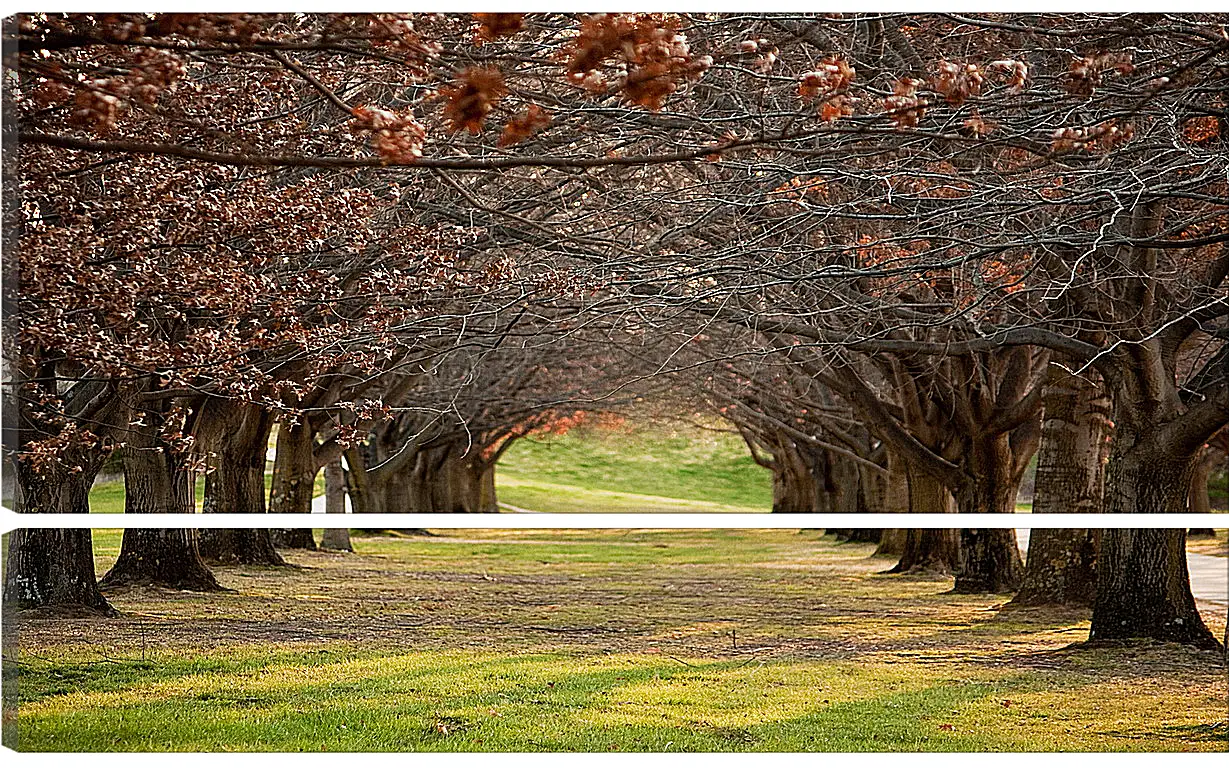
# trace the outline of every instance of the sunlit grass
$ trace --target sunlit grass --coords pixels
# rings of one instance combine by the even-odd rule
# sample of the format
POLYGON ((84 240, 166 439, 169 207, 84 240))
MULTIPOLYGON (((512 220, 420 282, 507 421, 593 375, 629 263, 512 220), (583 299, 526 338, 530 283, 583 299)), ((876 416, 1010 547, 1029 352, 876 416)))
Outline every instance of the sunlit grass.
POLYGON ((901 665, 787 662, 756 665, 637 654, 578 657, 566 654, 502 655, 467 651, 379 654, 367 649, 320 653, 249 649, 206 661, 169 655, 101 665, 32 661, 21 679, 18 747, 27 750, 613 751, 1085 750, 1106 748, 1147 750, 1219 748, 1205 708, 1191 709, 1178 690, 1164 689, 1127 697, 1078 673, 1009 674, 957 665, 937 666, 921 675, 901 665))
MULTIPOLYGON (((18 747, 27 750, 763 751, 776 750, 1224 750, 1225 679, 1216 655, 1158 643, 1122 648, 1069 648, 1088 636, 1086 611, 1002 611, 1002 597, 951 595, 951 578, 883 576, 890 560, 871 558, 868 545, 840 545, 812 530, 443 530, 434 538, 355 537, 356 554, 289 552, 297 570, 244 566, 215 568, 220 582, 236 591, 212 595, 148 589, 110 591, 120 619, 24 617, 15 651, 6 657, 6 685, 18 683, 18 747)), ((121 532, 101 529, 94 534, 98 570, 104 571, 118 554, 121 532)), ((1223 632, 1223 615, 1208 612, 1214 632, 1223 632)))
POLYGON ((742 439, 730 432, 679 425, 645 423, 624 429, 580 428, 559 436, 525 438, 514 443, 497 466, 497 489, 501 502, 540 512, 632 512, 655 511, 684 512, 767 512, 772 506, 771 472, 755 463, 742 439))

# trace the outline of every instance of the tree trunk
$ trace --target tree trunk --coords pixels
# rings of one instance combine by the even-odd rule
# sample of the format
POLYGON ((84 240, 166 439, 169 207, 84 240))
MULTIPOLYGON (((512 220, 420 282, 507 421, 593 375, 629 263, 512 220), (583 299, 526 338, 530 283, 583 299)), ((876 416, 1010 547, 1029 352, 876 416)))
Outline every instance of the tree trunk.
POLYGON ((773 442, 773 501, 772 512, 777 513, 812 513, 820 511, 818 504, 819 493, 816 479, 797 446, 787 438, 781 438, 773 442))
POLYGON ((296 528, 292 529, 277 528, 269 530, 275 547, 285 549, 302 549, 314 551, 318 549, 312 529, 308 528, 296 528))
POLYGON ((61 513, 67 473, 57 467, 39 472, 35 471, 26 460, 18 456, 12 463, 16 480, 16 495, 15 504, 17 513, 38 514, 50 514, 61 513))
POLYGON ((1041 441, 1038 456, 1033 513, 1096 513, 1101 511, 1104 481, 1104 454, 1110 430, 1110 401, 1100 386, 1084 377, 1065 376, 1047 385, 1044 397, 1044 412, 1041 441))
POLYGON ((906 529, 904 548, 900 561, 887 573, 915 573, 920 572, 951 573, 958 565, 960 538, 959 531, 955 529, 906 529))
POLYGON ((1199 456, 1199 446, 1187 449, 1175 435, 1167 410, 1148 400, 1133 388, 1125 387, 1115 393, 1114 412, 1115 432, 1106 472, 1103 511, 1109 513, 1154 513, 1187 512, 1191 483, 1199 456))
POLYGON ((89 494, 98 473, 105 459, 94 461, 92 467, 78 473, 70 473, 64 480, 61 487, 60 506, 60 512, 66 514, 90 514, 89 494))
MULTIPOLYGON (((887 573, 903 573, 926 572, 950 573, 958 566, 959 534, 956 529, 906 529, 904 537, 900 562, 887 573)), ((927 474, 907 466, 910 513, 954 513, 952 496, 942 484, 927 474)))
POLYGON ((1096 563, 1099 546, 1100 531, 1095 529, 1033 529, 1030 536, 1024 577, 1019 592, 1010 604, 1015 606, 1074 605, 1091 606, 1096 596, 1096 563))
MULTIPOLYGON (((363 514, 374 511, 370 499, 369 484, 370 480, 365 468, 365 460, 360 446, 347 449, 344 453, 346 464, 343 481, 351 504, 351 508, 354 514, 363 514)), ((326 477, 326 495, 328 486, 326 477)))
POLYGON ((955 513, 952 496, 946 487, 937 480, 922 472, 913 470, 910 466, 908 473, 909 495, 909 513, 955 513))
POLYGON ((1199 454, 1192 472, 1189 496, 1189 512, 1207 514, 1211 513, 1211 502, 1208 488, 1212 465, 1210 460, 1212 452, 1205 447, 1199 454))
MULTIPOLYGON (((340 458, 326 465, 324 469, 326 489, 326 506, 325 510, 327 514, 346 514, 345 504, 347 491, 346 482, 346 474, 340 458)), ((321 547, 330 550, 353 551, 348 528, 326 528, 322 534, 321 547)))
MULTIPOLYGON (((261 407, 220 400, 210 400, 204 403, 203 438, 214 455, 212 461, 215 470, 205 476, 203 513, 265 513, 264 471, 268 438, 272 425, 272 416, 261 407)), ((274 547, 272 536, 268 529, 221 529, 205 528, 198 532, 198 546, 202 558, 210 563, 281 566, 288 565, 274 547)))
POLYGON ((9 534, 5 567, 3 600, 5 605, 20 608, 52 607, 112 616, 119 615, 98 589, 95 573, 91 529, 18 529, 9 534))
POLYGON ((207 513, 266 513, 266 494, 264 480, 267 444, 273 421, 270 413, 258 406, 246 404, 236 404, 220 400, 209 400, 203 406, 206 412, 206 446, 216 455, 211 461, 214 470, 205 476, 203 511, 207 513))
POLYGON ((269 512, 276 513, 311 514, 315 478, 319 469, 314 453, 314 436, 310 428, 303 423, 295 425, 281 425, 278 434, 272 482, 270 493, 269 512))
POLYGON ((124 449, 123 461, 125 482, 125 514, 191 514, 195 512, 195 501, 192 475, 184 467, 181 459, 160 445, 146 447, 132 446, 124 449))
POLYGON ((1182 643, 1210 649, 1219 649, 1220 644, 1205 625, 1197 610, 1190 586, 1185 547, 1186 536, 1184 529, 1108 529, 1103 532, 1098 567, 1098 583, 1089 641, 1143 638, 1182 643))
POLYGON ((323 531, 320 548, 326 550, 352 552, 353 548, 350 537, 348 528, 335 529, 334 527, 323 531))
POLYGON ((961 594, 973 594, 984 593, 1001 594, 1015 591, 1019 587, 1024 570, 1014 529, 962 529, 960 533, 959 563, 953 592, 961 594))
POLYGON ((889 450, 888 467, 888 474, 886 483, 885 506, 881 511, 889 513, 904 513, 910 511, 910 495, 909 476, 906 463, 893 452, 889 450))
POLYGON ((885 529, 880 539, 879 545, 872 556, 891 555, 899 556, 903 554, 905 549, 905 541, 907 533, 906 529, 885 529))
POLYGON ((1105 513, 1162 513, 1187 512, 1191 479, 1197 462, 1193 457, 1177 457, 1168 455, 1152 446, 1137 442, 1132 445, 1120 430, 1115 440, 1106 474, 1105 513), (1120 440, 1127 444, 1119 447, 1120 440))
POLYGON ((100 459, 87 463, 78 463, 84 470, 80 472, 70 472, 58 467, 43 474, 38 474, 23 461, 13 461, 18 493, 16 507, 18 512, 32 514, 44 513, 89 514, 89 492, 100 468, 105 460, 105 455, 100 459))
MULTIPOLYGON (((270 513, 311 514, 315 477, 318 471, 314 451, 314 434, 303 422, 296 425, 282 425, 278 433, 269 507, 270 513)), ((276 528, 271 530, 272 539, 275 546, 281 548, 316 550, 317 546, 311 529, 292 529, 276 528)))
POLYGON ((229 529, 208 528, 198 530, 198 549, 203 559, 210 563, 285 566, 286 562, 276 550, 270 529, 229 529))
POLYGON ((139 424, 131 424, 127 432, 126 446, 122 450, 125 484, 125 513, 195 514, 194 474, 187 469, 187 458, 164 439, 164 430, 181 431, 186 434, 192 433, 190 425, 171 423, 172 419, 184 418, 171 407, 172 398, 160 397, 137 411, 139 424))
POLYGON ((494 484, 494 466, 484 461, 473 452, 466 456, 461 456, 454 445, 447 444, 421 449, 415 459, 409 478, 409 492, 403 508, 389 511, 431 513, 498 513, 494 484))
POLYGON ((136 585, 153 585, 189 591, 218 591, 223 590, 201 558, 198 547, 197 533, 195 529, 151 529, 129 528, 124 531, 120 555, 115 564, 100 582, 100 587, 136 585))
POLYGON ((842 543, 879 543, 883 533, 883 529, 857 528, 849 529, 827 529, 826 532, 832 534, 842 543))
POLYGON ((973 480, 959 489, 956 495, 957 507, 960 513, 1009 514, 1014 513, 1019 484, 1014 475, 1014 458, 1010 443, 1010 434, 1004 433, 990 438, 973 440, 964 461, 964 467, 973 480))

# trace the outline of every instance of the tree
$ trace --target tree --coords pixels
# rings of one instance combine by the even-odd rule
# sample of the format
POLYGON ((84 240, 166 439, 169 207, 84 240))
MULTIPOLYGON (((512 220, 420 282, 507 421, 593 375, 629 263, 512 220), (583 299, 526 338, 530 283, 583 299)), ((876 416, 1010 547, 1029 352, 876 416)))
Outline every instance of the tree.
POLYGON ((1027 564, 1021 586, 1010 604, 1020 606, 1064 604, 1092 606, 1097 592, 1097 579, 1096 570, 1101 531, 1094 529, 1059 529, 1040 528, 1032 530, 1029 542, 1027 564))
POLYGON ((280 566, 287 564, 275 548, 271 529, 236 529, 204 528, 198 530, 198 550, 202 558, 207 562, 227 564, 264 565, 280 566))
POLYGON ((1013 529, 967 529, 960 530, 960 546, 959 565, 953 590, 957 593, 1005 593, 1014 592, 1019 588, 1024 572, 1024 566, 1013 529))
MULTIPOLYGON (((338 459, 325 467, 326 499, 326 506, 325 513, 330 514, 346 514, 346 498, 345 471, 342 466, 342 461, 338 459)), ((325 528, 321 542, 321 549, 352 552, 353 548, 350 539, 349 528, 325 528)))
POLYGON ((1143 637, 1194 645, 1201 648, 1220 649, 1220 643, 1208 629, 1199 614, 1190 589, 1185 546, 1186 537, 1184 529, 1106 529, 1101 536, 1101 551, 1098 560, 1098 583, 1090 636, 1091 641, 1117 640, 1143 637))
POLYGON ((98 584, 104 588, 125 585, 153 585, 175 589, 206 592, 224 590, 201 559, 198 547, 197 530, 188 528, 165 529, 145 528, 125 528, 120 555, 113 566, 98 584))
POLYGON ((4 604, 20 608, 52 607, 58 610, 81 611, 109 616, 119 615, 98 589, 95 573, 91 529, 23 528, 8 534, 7 551, 5 565, 4 604))

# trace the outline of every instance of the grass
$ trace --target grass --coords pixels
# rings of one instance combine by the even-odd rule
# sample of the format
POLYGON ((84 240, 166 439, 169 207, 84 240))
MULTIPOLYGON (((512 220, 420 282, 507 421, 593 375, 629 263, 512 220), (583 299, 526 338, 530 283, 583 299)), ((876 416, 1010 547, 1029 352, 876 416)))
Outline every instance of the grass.
POLYGON ((539 512, 650 512, 768 512, 772 504, 772 473, 754 462, 741 438, 728 432, 678 425, 643 423, 623 429, 577 428, 561 436, 519 439, 502 458, 497 469, 497 487, 500 501, 539 512))
MULTIPOLYGON (((296 569, 218 567, 218 578, 236 592, 208 595, 153 589, 118 590, 108 596, 124 615, 112 621, 21 613, 17 649, 5 661, 6 685, 17 682, 16 745, 23 750, 633 751, 1094 750, 1225 750, 1225 672, 1218 655, 1150 642, 1115 648, 1072 647, 1087 635, 1087 614, 1079 611, 1003 610, 1003 597, 950 595, 951 578, 884 576, 888 561, 869 557, 868 545, 838 545, 816 533, 773 530, 619 531, 463 530, 432 538, 355 537, 358 554, 291 552, 296 569)), ((97 568, 104 571, 119 553, 119 531, 96 532, 97 568)), ((1215 632, 1223 631, 1223 616, 1204 611, 1215 632)))

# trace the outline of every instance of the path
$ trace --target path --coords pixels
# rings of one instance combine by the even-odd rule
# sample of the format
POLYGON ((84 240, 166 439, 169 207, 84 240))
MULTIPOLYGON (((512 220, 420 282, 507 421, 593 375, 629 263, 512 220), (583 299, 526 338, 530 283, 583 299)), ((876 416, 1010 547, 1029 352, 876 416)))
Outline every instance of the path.
MULTIPOLYGON (((326 514, 326 500, 324 494, 312 499, 312 514, 326 514)), ((544 514, 502 502, 499 503, 501 511, 522 514, 544 514)), ((345 499, 345 505, 346 513, 353 513, 348 495, 345 499)))

